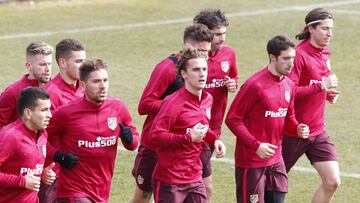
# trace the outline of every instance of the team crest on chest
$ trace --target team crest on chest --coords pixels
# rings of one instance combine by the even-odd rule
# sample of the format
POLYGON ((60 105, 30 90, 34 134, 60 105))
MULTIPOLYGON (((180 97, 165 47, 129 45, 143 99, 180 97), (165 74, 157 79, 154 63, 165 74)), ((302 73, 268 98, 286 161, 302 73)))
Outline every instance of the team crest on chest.
POLYGON ((326 61, 327 67, 331 72, 331 64, 330 59, 326 61))
POLYGON ((117 126, 117 121, 116 117, 110 117, 112 118, 108 118, 108 126, 111 130, 115 130, 115 129, 117 126))
POLYGON ((222 71, 226 73, 227 71, 228 73, 229 67, 229 62, 228 61, 225 61, 221 62, 221 67, 222 71))
POLYGON ((209 120, 210 120, 211 116, 211 108, 206 108, 206 115, 209 120))
POLYGON ((258 194, 253 194, 251 195, 250 196, 250 202, 253 203, 257 203, 259 201, 258 194))
POLYGON ((286 90, 285 93, 285 100, 289 103, 291 95, 289 90, 286 90))
POLYGON ((42 147, 42 151, 45 158, 46 156, 46 145, 43 145, 42 147))

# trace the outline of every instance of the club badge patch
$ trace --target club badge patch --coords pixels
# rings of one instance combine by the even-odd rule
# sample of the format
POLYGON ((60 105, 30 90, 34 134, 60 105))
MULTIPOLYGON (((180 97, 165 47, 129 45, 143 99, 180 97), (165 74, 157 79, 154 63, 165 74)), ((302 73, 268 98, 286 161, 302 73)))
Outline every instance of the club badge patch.
POLYGON ((46 145, 43 145, 42 147, 42 151, 45 158, 46 156, 46 145))
POLYGON ((117 121, 116 117, 111 117, 113 118, 108 118, 108 126, 111 130, 115 130, 115 129, 117 126, 117 121))
POLYGON ((285 100, 289 103, 291 95, 290 96, 290 92, 291 91, 287 90, 285 92, 285 100))
POLYGON ((206 115, 209 120, 211 119, 211 108, 207 108, 206 111, 206 115))
POLYGON ((229 67, 229 62, 228 61, 225 61, 221 62, 221 67, 222 71, 226 73, 227 71, 228 73, 229 67))
POLYGON ((137 178, 137 182, 140 186, 141 185, 144 183, 144 178, 140 175, 138 175, 137 178))
POLYGON ((326 61, 327 67, 331 72, 331 64, 330 59, 326 61))
POLYGON ((250 196, 250 202, 253 203, 257 203, 259 201, 258 194, 253 194, 251 195, 250 196))

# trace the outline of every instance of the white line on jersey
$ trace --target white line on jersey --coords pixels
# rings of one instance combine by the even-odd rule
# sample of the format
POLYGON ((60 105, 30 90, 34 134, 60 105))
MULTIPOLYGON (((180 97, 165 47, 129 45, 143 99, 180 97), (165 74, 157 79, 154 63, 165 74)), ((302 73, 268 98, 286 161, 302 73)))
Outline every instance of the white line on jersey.
MULTIPOLYGON (((147 22, 130 24, 118 25, 109 25, 76 29, 69 29, 57 31, 49 31, 29 33, 24 33, 12 34, 4 35, 0 36, 0 40, 8 40, 25 38, 46 36, 50 36, 60 34, 78 33, 102 31, 127 29, 145 27, 149 27, 163 25, 171 25, 175 24, 188 23, 192 21, 192 18, 182 18, 178 19, 161 21, 147 22)), ((234 13, 227 13, 226 15, 229 17, 254 16, 271 13, 276 13, 292 11, 299 11, 308 10, 312 8, 319 7, 331 7, 347 5, 360 3, 360 0, 348 0, 346 1, 342 1, 325 3, 306 5, 292 6, 280 8, 261 9, 252 11, 246 11, 234 13)), ((339 10, 339 12, 353 14, 359 12, 353 11, 349 11, 339 10)))

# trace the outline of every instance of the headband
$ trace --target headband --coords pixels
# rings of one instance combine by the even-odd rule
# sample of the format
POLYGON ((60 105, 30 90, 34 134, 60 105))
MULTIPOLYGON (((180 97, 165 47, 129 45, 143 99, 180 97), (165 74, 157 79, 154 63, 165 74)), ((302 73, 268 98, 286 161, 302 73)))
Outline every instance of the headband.
POLYGON ((312 21, 308 23, 307 23, 306 27, 307 26, 314 24, 315 24, 322 21, 322 19, 318 20, 312 21))

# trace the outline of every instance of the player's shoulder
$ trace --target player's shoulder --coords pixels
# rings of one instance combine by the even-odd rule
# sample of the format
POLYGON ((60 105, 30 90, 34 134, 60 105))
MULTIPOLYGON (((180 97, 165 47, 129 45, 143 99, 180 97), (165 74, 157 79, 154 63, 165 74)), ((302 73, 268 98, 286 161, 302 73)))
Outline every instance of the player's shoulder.
POLYGON ((58 89, 59 85, 60 76, 59 74, 57 75, 44 86, 44 89, 48 91, 49 93, 49 91, 54 89, 58 89))
POLYGON ((235 52, 235 49, 229 45, 225 44, 224 44, 222 48, 223 51, 226 52, 235 52))
POLYGON ((2 96, 17 96, 17 95, 21 90, 22 89, 26 87, 23 83, 23 81, 22 83, 23 77, 22 79, 18 80, 11 84, 7 87, 4 90, 1 95, 2 96))
MULTIPOLYGON (((66 117, 68 115, 74 114, 81 109, 84 105, 82 103, 84 99, 83 97, 79 98, 75 99, 77 100, 72 101, 69 103, 62 105, 59 107, 54 111, 54 115, 62 115, 66 117)), ((50 98, 51 100, 51 95, 50 98)))
POLYGON ((173 55, 170 55, 165 58, 158 63, 155 67, 154 71, 158 71, 167 70, 170 68, 176 67, 176 63, 178 59, 178 58, 176 54, 171 54, 173 55))
POLYGON ((267 68, 267 67, 264 68, 256 72, 251 76, 248 79, 245 83, 251 84, 254 85, 259 85, 263 82, 265 82, 264 80, 266 79, 269 74, 269 72, 267 68))
POLYGON ((121 108, 126 107, 126 102, 122 99, 112 96, 108 96, 105 103, 107 107, 108 106, 111 106, 113 108, 121 108))
POLYGON ((0 131, 0 136, 7 140, 14 140, 19 137, 22 137, 18 135, 22 132, 21 129, 22 125, 23 125, 21 121, 17 120, 3 127, 0 131))

